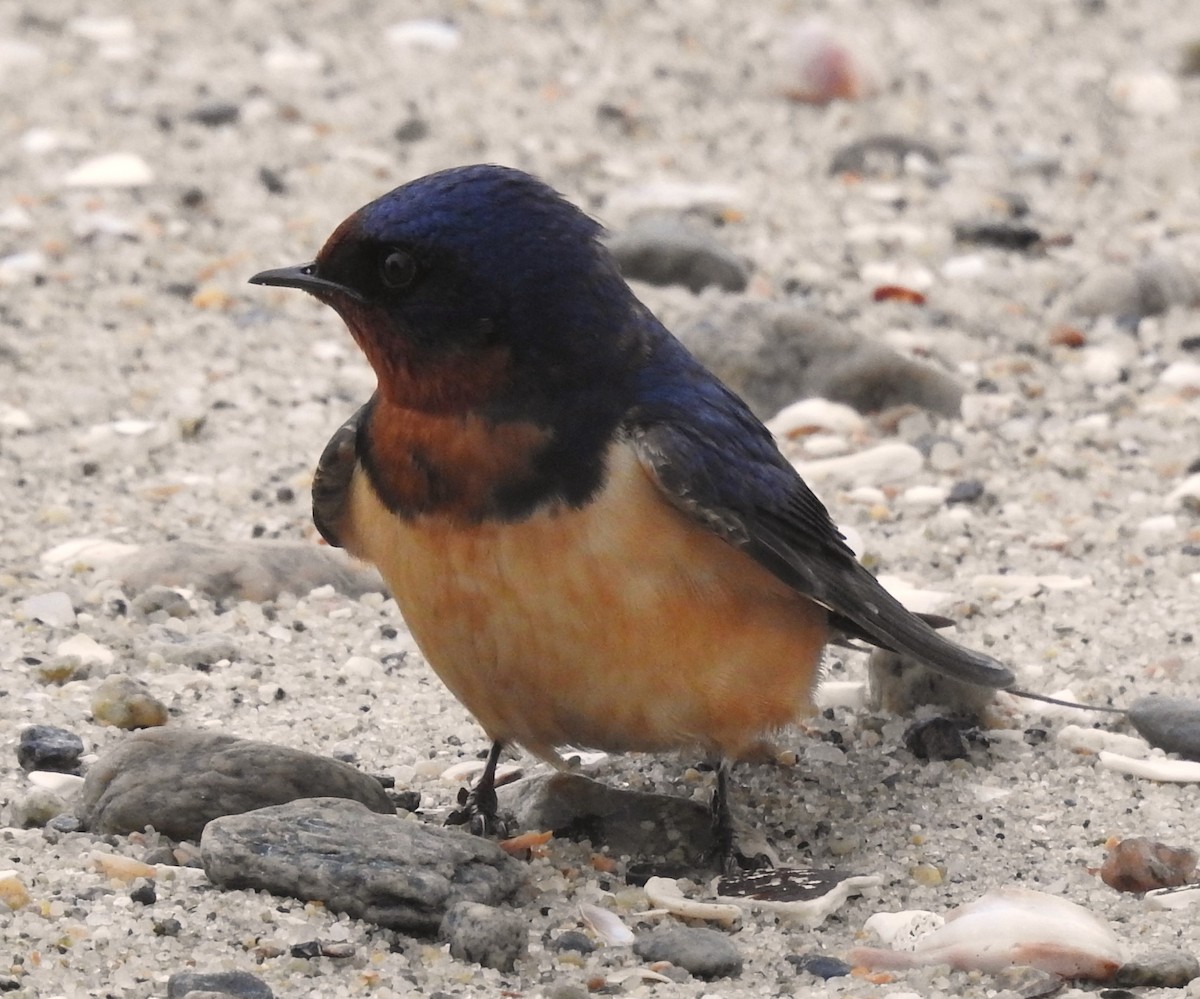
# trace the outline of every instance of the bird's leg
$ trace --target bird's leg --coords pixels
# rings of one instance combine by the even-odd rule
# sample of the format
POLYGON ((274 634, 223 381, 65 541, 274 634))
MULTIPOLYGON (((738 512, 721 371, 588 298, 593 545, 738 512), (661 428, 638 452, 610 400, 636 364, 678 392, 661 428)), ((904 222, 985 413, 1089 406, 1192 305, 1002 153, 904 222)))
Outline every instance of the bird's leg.
POLYGON ((737 848, 735 826, 730 805, 730 789, 729 780, 731 765, 727 759, 722 758, 717 768, 716 788, 713 794, 710 805, 714 840, 713 856, 724 874, 732 874, 742 870, 766 869, 772 866, 770 859, 762 853, 750 858, 737 848))
POLYGON ((468 825, 473 834, 483 836, 503 836, 507 834, 507 825, 498 816, 498 801, 495 789, 495 775, 503 745, 501 741, 493 741, 484 770, 470 791, 465 788, 460 789, 458 797, 458 807, 447 816, 445 824, 451 826, 468 825))

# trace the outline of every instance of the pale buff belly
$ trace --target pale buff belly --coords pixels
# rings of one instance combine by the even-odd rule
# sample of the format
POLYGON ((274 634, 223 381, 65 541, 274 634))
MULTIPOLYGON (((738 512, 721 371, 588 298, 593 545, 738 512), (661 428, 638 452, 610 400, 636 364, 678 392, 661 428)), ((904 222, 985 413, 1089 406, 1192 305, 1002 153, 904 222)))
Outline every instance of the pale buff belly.
POLYGON ((430 518, 408 523, 388 514, 360 468, 353 481, 345 537, 349 551, 379 566, 422 652, 444 682, 494 739, 516 742, 546 757, 563 744, 620 751, 699 747, 733 757, 746 753, 771 731, 808 712, 826 632, 825 610, 791 592, 760 566, 667 505, 630 450, 619 446, 612 453, 607 487, 587 508, 540 514, 518 524, 453 525, 430 518))

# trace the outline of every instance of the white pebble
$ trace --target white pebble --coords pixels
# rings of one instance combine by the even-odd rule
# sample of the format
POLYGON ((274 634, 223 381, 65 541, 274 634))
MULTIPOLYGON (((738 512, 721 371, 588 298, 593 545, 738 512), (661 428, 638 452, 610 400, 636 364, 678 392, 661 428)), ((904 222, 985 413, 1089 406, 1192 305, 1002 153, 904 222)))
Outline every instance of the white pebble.
MULTIPOLYGON (((935 275, 927 268, 918 264, 889 261, 879 261, 865 264, 861 269, 860 276, 865 283, 874 287, 884 285, 896 285, 916 291, 925 291, 931 288, 935 281, 935 275)), ((910 236, 905 242, 918 243, 925 241, 926 235, 922 229, 919 236, 910 236)))
POLYGON ((268 71, 282 75, 306 76, 320 72, 325 67, 325 57, 319 52, 299 48, 289 45, 279 45, 267 49, 262 56, 263 65, 268 71))
POLYGON ((893 912, 878 912, 869 917, 864 924, 864 929, 874 933, 880 942, 895 949, 909 951, 914 949, 919 938, 946 924, 944 917, 931 911, 918 909, 893 912))
POLYGON ((70 33, 93 42, 100 43, 127 42, 135 37, 135 25, 129 18, 121 17, 85 16, 74 17, 65 26, 70 33))
POLYGON ((920 451, 911 445, 898 442, 892 442, 879 445, 851 455, 797 463, 796 468, 804 478, 810 482, 843 483, 850 486, 859 485, 875 485, 897 481, 917 474, 923 467, 924 459, 920 451))
POLYGON ((36 786, 44 788, 64 797, 75 793, 83 786, 84 778, 78 775, 49 771, 33 771, 28 774, 29 781, 36 786))
POLYGON ((851 435, 862 431, 867 426, 864 418, 852 407, 820 398, 808 398, 793 403, 783 408, 766 425, 776 437, 784 438, 799 434, 808 434, 818 429, 844 435, 851 435))
POLYGON ((19 39, 0 38, 0 79, 10 73, 17 75, 28 74, 44 66, 47 61, 44 51, 36 45, 19 39))
POLYGON ((1165 117, 1178 111, 1182 102, 1182 92, 1178 81, 1169 74, 1158 69, 1126 71, 1114 75, 1109 84, 1108 93, 1111 101, 1126 112, 1141 117, 1165 117))
POLYGON ((25 598, 17 604, 18 613, 27 619, 33 619, 52 627, 65 627, 75 623, 76 615, 70 598, 65 592, 55 591, 25 598))
POLYGON ((389 44, 398 49, 437 52, 448 52, 458 47, 461 42, 461 33, 457 27, 446 21, 434 19, 412 19, 392 25, 386 29, 385 35, 389 44))
POLYGON ((867 702, 867 685, 860 681, 823 681, 819 685, 814 693, 814 705, 820 709, 835 707, 844 707, 856 710, 864 708, 867 702))
POLYGON ((948 490, 942 487, 929 485, 919 485, 910 487, 903 492, 898 499, 900 505, 911 508, 928 509, 940 507, 944 504, 949 494, 948 490))
POLYGON ((1078 370, 1083 379, 1091 385, 1104 386, 1118 383, 1124 375, 1128 360, 1128 352, 1118 347, 1105 346, 1087 347, 1077 353, 1080 359, 1078 370))
POLYGON ((115 654, 109 649, 101 645, 90 636, 85 634, 78 634, 58 644, 55 650, 56 655, 63 656, 74 656, 85 664, 111 665, 115 660, 115 654))
POLYGON ((881 573, 876 580, 894 597, 913 613, 935 614, 944 613, 956 600, 954 592, 919 588, 899 577, 881 573))
POLYGON ((1187 908, 1200 901, 1200 885, 1189 884, 1183 886, 1155 889, 1146 893, 1144 900, 1151 909, 1176 910, 1187 908))
POLYGON ((123 436, 141 436, 153 430, 158 424, 153 421, 130 419, 122 419, 113 422, 109 425, 116 434, 123 436))
POLYGON ((144 159, 137 154, 125 152, 117 152, 99 156, 85 161, 67 174, 63 181, 64 186, 76 188, 104 187, 123 188, 144 186, 153 182, 154 173, 144 159))
POLYGON ((941 273, 946 279, 955 280, 973 279, 982 276, 988 269, 987 259, 981 254, 967 254, 946 259, 941 268, 941 273))
POLYGON ((1160 536, 1174 533, 1178 526, 1177 518, 1170 513, 1147 518, 1138 524, 1137 531, 1140 535, 1155 536, 1160 536))
POLYGON ((384 674, 382 664, 378 661, 368 657, 355 655, 347 659, 339 669, 339 675, 347 679, 362 680, 382 679, 384 674))
POLYGON ((30 414, 24 410, 0 402, 0 428, 16 431, 28 431, 35 427, 34 421, 30 414))
POLYGON ((0 211, 0 228, 12 232, 23 232, 30 231, 34 226, 34 221, 31 215, 23 208, 17 205, 13 205, 6 209, 0 211))
POLYGON ((1188 361, 1176 361, 1167 367, 1160 376, 1160 380, 1163 384, 1173 388, 1190 389, 1200 389, 1200 363, 1188 361))
POLYGON ((857 504, 869 506, 885 506, 889 503, 886 494, 879 488, 872 486, 860 486, 850 490, 846 495, 847 500, 857 504))

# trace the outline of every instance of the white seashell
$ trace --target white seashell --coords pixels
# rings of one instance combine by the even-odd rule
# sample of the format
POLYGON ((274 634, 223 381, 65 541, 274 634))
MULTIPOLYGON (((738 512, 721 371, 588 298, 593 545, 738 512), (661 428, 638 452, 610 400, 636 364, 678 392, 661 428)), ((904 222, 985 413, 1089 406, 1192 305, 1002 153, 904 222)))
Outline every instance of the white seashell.
POLYGON ((140 546, 121 543, 102 538, 85 538, 67 540, 41 554, 40 559, 44 565, 92 568, 115 560, 136 552, 140 546))
POLYGON ((924 458, 919 450, 911 445, 891 441, 847 456, 795 463, 797 471, 810 483, 841 483, 849 486, 876 485, 898 481, 918 473, 923 468, 924 458))
MULTIPOLYGON (((18 431, 25 431, 32 430, 35 424, 31 415, 27 411, 0 402, 0 428, 18 431)), ((4 261, 0 260, 0 285, 5 284, 4 271, 4 261)))
POLYGON ((766 425, 776 437, 784 438, 799 433, 806 433, 815 428, 843 435, 850 435, 863 431, 867 422, 856 410, 847 405, 815 397, 800 400, 781 409, 766 425))
POLYGON ((1154 538, 1174 533, 1178 528, 1178 521, 1174 514, 1169 513, 1146 518, 1137 525, 1137 534, 1154 538))
POLYGON ((1200 363, 1188 361, 1176 361, 1169 365, 1159 377, 1162 384, 1175 388, 1200 389, 1200 363))
POLYGON ((1113 752, 1101 751, 1098 755, 1100 765, 1107 770, 1161 782, 1182 783, 1200 782, 1200 762, 1188 760, 1180 760, 1163 757, 1153 757, 1146 759, 1137 759, 1113 752))
POLYGON ((1108 87, 1108 95, 1113 103, 1129 114, 1144 117, 1164 117, 1177 113, 1183 100, 1181 85, 1168 73, 1155 69, 1122 71, 1113 76, 1108 87))
POLYGON ((1069 750, 1097 753, 1103 751, 1113 752, 1140 759, 1149 755, 1152 748, 1145 740, 1132 736, 1072 724, 1063 727, 1056 736, 1056 741, 1069 750))
POLYGON ((862 709, 867 704, 867 685, 860 681, 826 681, 819 684, 814 694, 814 705, 819 709, 834 707, 844 707, 856 710, 862 709))
POLYGON ((579 908, 581 917, 587 926, 610 946, 622 946, 631 945, 635 939, 633 932, 627 927, 616 913, 589 903, 580 903, 579 908))
POLYGON ((621 971, 609 976, 605 980, 607 985, 623 986, 627 983, 634 980, 670 984, 674 984, 673 980, 662 974, 645 967, 636 967, 621 971))
POLYGON ((732 904, 708 902, 687 898, 682 892, 675 880, 661 877, 651 877, 645 883, 644 890, 651 903, 681 918, 709 921, 731 926, 740 919, 742 912, 740 907, 732 904))
POLYGON ((28 774, 29 781, 36 786, 44 788, 62 796, 67 796, 75 793, 83 786, 84 777, 72 774, 49 771, 33 771, 28 774))
MULTIPOLYGON (((916 291, 927 291, 935 284, 935 276, 927 267, 917 264, 889 261, 879 261, 865 264, 861 269, 860 276, 864 283, 874 286, 887 285, 896 285, 916 291)), ((923 230, 914 229, 910 232, 906 226, 899 229, 905 234, 900 241, 910 245, 916 245, 927 241, 927 233, 923 230)), ((896 231, 889 227, 883 231, 890 233, 896 231)))
POLYGON ((972 279, 983 276, 988 271, 988 260, 983 254, 966 254, 949 258, 942 264, 941 269, 942 276, 949 280, 957 280, 972 279))
POLYGON ((942 927, 945 923, 945 917, 928 910, 903 910, 896 912, 879 912, 868 918, 864 924, 864 928, 874 933, 882 943, 888 945, 897 950, 911 951, 915 949, 920 938, 942 927))
POLYGON ((1176 910, 1188 908, 1200 901, 1200 885, 1190 884, 1181 886, 1156 889, 1147 892, 1144 897, 1146 902, 1151 908, 1169 910, 1176 910))
POLYGON ((913 509, 934 509, 943 505, 949 494, 949 490, 943 487, 930 485, 916 485, 905 490, 898 499, 899 505, 913 509))
POLYGON ((1107 980, 1125 960, 1121 943, 1109 926, 1084 908, 1058 896, 1032 890, 1010 887, 987 893, 978 900, 948 912, 945 925, 919 938, 912 953, 874 948, 858 948, 850 952, 849 961, 870 967, 898 969, 945 963, 956 969, 995 972, 1013 965, 1028 965, 1071 979, 1107 980))
POLYGON ((62 183, 67 187, 97 187, 120 188, 144 186, 153 182, 154 178, 153 172, 144 159, 136 154, 124 152, 115 152, 87 160, 68 173, 62 183))

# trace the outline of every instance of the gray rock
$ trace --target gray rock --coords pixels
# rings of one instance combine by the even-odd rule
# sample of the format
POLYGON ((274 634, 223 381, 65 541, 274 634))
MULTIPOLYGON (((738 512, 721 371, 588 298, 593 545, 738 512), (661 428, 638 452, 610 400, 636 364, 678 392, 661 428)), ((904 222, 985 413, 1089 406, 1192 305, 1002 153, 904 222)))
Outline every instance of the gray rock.
POLYGON ((383 591, 382 581, 376 572, 356 562, 342 552, 315 544, 272 541, 219 544, 191 542, 171 542, 144 548, 114 563, 111 574, 131 593, 140 593, 153 586, 193 586, 214 598, 262 601, 276 599, 283 591, 301 595, 326 584, 350 596, 383 591))
POLYGON ((103 754, 87 772, 77 813, 90 832, 124 834, 151 826, 173 839, 197 839, 210 820, 300 798, 331 797, 354 799, 377 813, 395 814, 383 787, 375 779, 346 764, 328 758, 282 746, 225 735, 165 727, 136 733, 103 754))
POLYGON ((169 977, 167 985, 167 999, 182 999, 191 993, 206 992, 243 999, 274 999, 274 993, 267 983, 250 973, 237 971, 219 972, 180 972, 169 977))
POLYGON ((690 972, 695 977, 708 980, 740 975, 743 967, 743 959, 738 949, 726 935, 715 930, 682 926, 658 929, 638 937, 633 946, 635 954, 648 962, 667 961, 690 972))
POLYGON ((147 617, 157 612, 161 611, 172 617, 183 618, 190 616, 194 613, 194 608, 184 595, 174 588, 158 585, 152 585, 136 596, 131 602, 133 608, 140 614, 147 617))
POLYGON ((293 802, 211 821, 200 842, 205 871, 212 882, 230 889, 251 888, 307 900, 321 900, 329 909, 406 932, 435 933, 449 908, 461 900, 495 905, 510 899, 526 880, 525 868, 492 842, 458 831, 375 814, 357 803, 336 797, 293 802))
POLYGON ((1165 951, 1150 954, 1125 964, 1119 968, 1110 984, 1120 988, 1154 987, 1161 988, 1185 988, 1191 982, 1200 977, 1200 962, 1191 954, 1173 951, 1165 951))
POLYGON ((637 221, 628 229, 609 240, 607 245, 625 277, 657 285, 683 285, 695 293, 712 286, 735 292, 743 290, 747 283, 747 272, 739 259, 718 243, 706 232, 698 229, 675 217, 651 216, 637 221))
POLYGON ((9 810, 9 822, 16 828, 41 828, 69 809, 62 796, 47 788, 32 787, 25 792, 14 797, 9 810))
POLYGON ((920 760, 933 761, 945 761, 970 757, 965 737, 959 725, 949 718, 939 716, 919 722, 909 727, 904 734, 905 748, 920 760))
POLYGON ((135 678, 118 674, 113 674, 105 678, 93 694, 91 701, 92 714, 97 722, 126 730, 152 728, 165 725, 168 720, 168 708, 156 698, 145 683, 135 678))
POLYGON ((1099 267, 1080 282, 1070 297, 1069 307, 1072 314, 1090 318, 1106 315, 1135 323, 1144 317, 1161 314, 1173 306, 1190 307, 1200 302, 1200 279, 1175 257, 1167 255, 1151 255, 1135 266, 1112 264, 1099 267))
POLYGON ((940 180, 946 177, 940 153, 930 143, 894 133, 883 133, 858 139, 838 149, 831 160, 829 171, 832 175, 847 173, 878 179, 889 179, 906 174, 912 166, 929 179, 940 180))
POLYGON ((1150 695, 1138 699, 1128 708, 1127 717, 1136 730, 1151 744, 1168 752, 1172 752, 1191 760, 1200 760, 1200 704, 1173 697, 1150 695))
POLYGON ((553 830, 560 837, 590 840, 594 846, 607 845, 615 855, 678 859, 688 864, 699 864, 715 847, 710 810, 700 803, 677 797, 617 789, 578 774, 557 773, 521 780, 497 790, 502 810, 512 814, 521 828, 553 830))
POLYGON ((17 751, 18 764, 26 771, 41 770, 76 774, 79 770, 79 761, 84 749, 83 741, 77 734, 65 729, 48 725, 33 725, 21 731, 17 751))
POLYGON ((517 912, 469 901, 459 901, 449 908, 440 924, 439 937, 448 942, 451 956, 460 960, 507 972, 513 970, 517 961, 528 953, 528 920, 517 912))
POLYGON ((818 314, 762 302, 741 301, 734 306, 677 327, 676 334, 701 361, 744 398, 760 417, 769 418, 784 406, 805 397, 821 397, 846 404, 864 413, 910 404, 950 417, 958 414, 963 390, 950 375, 929 365, 906 358, 888 348, 845 332, 835 320, 818 314))

